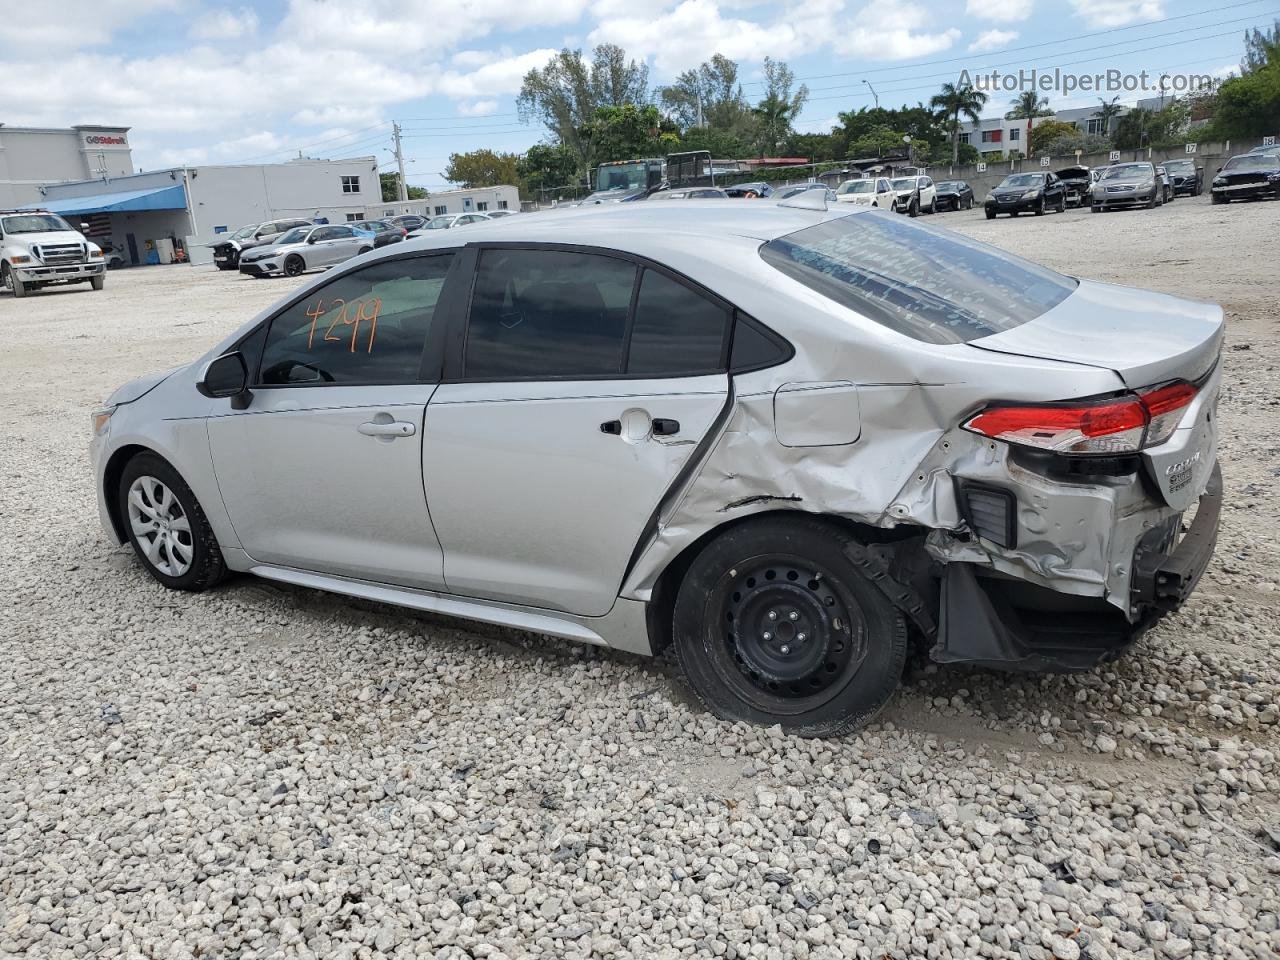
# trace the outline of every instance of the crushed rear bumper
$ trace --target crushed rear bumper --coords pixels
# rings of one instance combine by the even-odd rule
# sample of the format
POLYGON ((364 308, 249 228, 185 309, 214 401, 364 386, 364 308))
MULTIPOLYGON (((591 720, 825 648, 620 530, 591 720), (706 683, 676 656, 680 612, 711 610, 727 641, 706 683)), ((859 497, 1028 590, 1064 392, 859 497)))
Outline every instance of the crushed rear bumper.
POLYGON ((959 662, 1011 670, 1055 672, 1085 670, 1117 657, 1158 620, 1183 604, 1194 590, 1212 558, 1218 533, 1222 498, 1222 480, 1219 466, 1215 464, 1188 531, 1177 540, 1180 517, 1152 530, 1139 541, 1134 553, 1130 586, 1130 617, 1101 598, 1071 596, 996 574, 974 563, 953 562, 946 565, 941 585, 937 638, 929 655, 938 662, 959 662))

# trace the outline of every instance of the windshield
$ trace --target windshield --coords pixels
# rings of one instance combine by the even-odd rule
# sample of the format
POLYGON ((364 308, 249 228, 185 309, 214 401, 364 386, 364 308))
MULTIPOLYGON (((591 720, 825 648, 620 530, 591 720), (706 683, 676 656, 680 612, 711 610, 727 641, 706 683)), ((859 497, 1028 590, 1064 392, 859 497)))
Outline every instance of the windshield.
POLYGON ((940 344, 965 342, 1005 331, 1038 317, 1068 297, 1076 287, 1076 281, 1018 257, 999 252, 956 234, 888 216, 857 216, 827 221, 769 242, 761 248, 761 256, 771 266, 829 299, 897 332, 921 341, 940 344))
POLYGON ((908 178, 900 178, 892 180, 892 187, 896 190, 905 190, 914 189, 916 185, 915 178, 910 177, 908 178))
POLYGON ((1150 179, 1154 177, 1154 168, 1149 164, 1137 163, 1112 166, 1103 172, 1101 179, 1108 180, 1150 179))
POLYGON ((1250 155, 1233 157, 1223 167, 1223 171, 1235 170, 1242 171, 1275 169, 1280 166, 1280 156, 1267 154, 1250 155))
POLYGON ((1041 186, 1043 182, 1043 175, 1037 174, 1020 174, 1005 178, 1000 185, 1002 187, 1034 187, 1041 186))
POLYGON ((870 193, 874 192, 874 182, 870 180, 853 180, 841 184, 836 193, 843 195, 859 193, 870 193))
POLYGON ((426 225, 426 229, 445 229, 450 227, 456 215, 442 215, 432 218, 426 225))
POLYGON ((648 184, 647 180, 648 164, 642 161, 603 165, 597 169, 596 191, 625 190, 637 190, 646 188, 648 184))
POLYGON ((1164 165, 1167 171, 1172 172, 1193 172, 1195 168, 1193 162, 1188 160, 1177 160, 1175 161, 1167 161, 1164 165))
POLYGON ((941 182, 935 184, 937 191, 954 192, 958 192, 961 188, 961 184, 957 182, 941 182))
POLYGON ((68 231, 72 229, 62 218, 52 214, 30 214, 4 217, 3 226, 6 233, 13 234, 68 231))
POLYGON ((298 243, 302 242, 307 236, 310 228, 304 228, 298 227, 283 234, 274 241, 274 244, 279 245, 298 243))
POLYGON ((259 225, 254 225, 246 226, 239 229, 230 235, 228 239, 237 241, 247 239, 253 236, 259 225))

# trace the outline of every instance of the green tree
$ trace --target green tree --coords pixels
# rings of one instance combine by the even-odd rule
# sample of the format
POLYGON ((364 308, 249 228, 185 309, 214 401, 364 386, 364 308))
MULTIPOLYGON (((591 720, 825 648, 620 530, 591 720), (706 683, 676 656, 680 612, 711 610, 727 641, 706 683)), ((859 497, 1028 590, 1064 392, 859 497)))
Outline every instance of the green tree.
MULTIPOLYGON (((398 200, 398 174, 388 172, 379 174, 382 200, 386 202, 393 202, 398 200)), ((428 197, 428 191, 422 187, 409 184, 406 186, 407 198, 411 200, 424 199, 428 197)))
POLYGON ((595 166, 601 163, 647 157, 663 156, 679 145, 679 139, 673 124, 665 120, 655 106, 649 105, 641 107, 629 103, 619 106, 598 107, 592 120, 577 131, 579 138, 586 148, 589 164, 595 166))
POLYGON ((671 85, 661 88, 658 92, 659 100, 675 122, 686 132, 700 126, 727 132, 737 136, 745 136, 752 124, 751 109, 743 94, 737 63, 718 53, 698 67, 682 72, 671 85))
POLYGON ((937 109, 944 122, 950 137, 952 148, 952 165, 958 164, 959 159, 959 138, 960 120, 962 116, 975 124, 981 121, 981 111, 988 99, 987 94, 967 85, 957 86, 949 82, 943 84, 940 92, 931 98, 930 106, 937 109))
POLYGON ((511 153, 497 153, 486 148, 465 153, 451 154, 444 173, 447 180, 466 188, 472 188, 502 185, 515 185, 518 181, 518 155, 511 153))
POLYGON ((680 138, 679 149, 685 151, 709 151, 716 159, 742 159, 750 156, 752 152, 752 141, 732 132, 711 127, 694 127, 687 130, 680 138))
POLYGON ((580 168, 577 155, 570 149, 562 145, 537 144, 530 148, 517 162, 517 174, 528 196, 533 197, 545 190, 552 190, 572 184, 576 178, 580 168))
POLYGON ((590 62, 585 59, 581 50, 563 49, 542 68, 532 69, 524 78, 516 102, 521 119, 540 121, 564 145, 572 149, 584 166, 588 159, 588 149, 580 133, 593 122, 599 107, 644 104, 648 101, 648 68, 643 61, 627 60, 624 49, 611 44, 602 44, 593 49, 590 62))
POLYGON ((1030 132, 1027 143, 1028 153, 1033 156, 1041 155, 1047 152, 1047 144, 1053 141, 1080 137, 1079 130, 1071 123, 1050 119, 1046 119, 1034 127, 1030 132))
POLYGON ((1101 121, 1103 135, 1109 137, 1111 133, 1114 121, 1122 115, 1125 109, 1118 104, 1119 97, 1115 96, 1109 101, 1100 97, 1100 108, 1092 115, 1101 121))
POLYGON ((803 156, 814 162, 834 161, 843 159, 846 152, 845 140, 835 130, 825 133, 793 133, 782 148, 787 156, 803 156))
POLYGON ((1243 139, 1274 135, 1280 128, 1280 58, 1270 64, 1246 75, 1228 79, 1218 88, 1216 113, 1213 123, 1216 139, 1243 139))
POLYGON ((808 87, 802 84, 794 88, 795 77, 790 68, 783 62, 766 57, 763 64, 765 79, 765 95, 752 112, 758 122, 757 145, 761 156, 775 153, 791 134, 793 121, 808 100, 808 87))
POLYGON ((1132 110, 1118 121, 1112 139, 1114 146, 1122 150, 1169 146, 1184 142, 1189 119, 1188 106, 1176 100, 1161 110, 1155 111, 1139 108, 1132 110))
POLYGON ((1029 141, 1037 118, 1052 116, 1052 112, 1048 107, 1048 100, 1032 90, 1024 92, 1011 103, 1011 108, 1006 114, 1006 119, 1025 119, 1027 123, 1027 136, 1029 141))
POLYGON ((1253 28, 1245 32, 1245 53, 1241 65, 1241 74, 1246 76, 1280 62, 1280 20, 1276 20, 1274 25, 1268 29, 1253 28))

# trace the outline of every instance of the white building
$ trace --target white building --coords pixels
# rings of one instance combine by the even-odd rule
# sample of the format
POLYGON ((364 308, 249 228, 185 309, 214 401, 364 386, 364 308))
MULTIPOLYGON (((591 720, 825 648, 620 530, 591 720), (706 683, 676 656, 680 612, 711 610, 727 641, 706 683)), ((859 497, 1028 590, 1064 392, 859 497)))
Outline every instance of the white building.
POLYGON ((87 222, 89 236, 98 241, 110 240, 134 264, 146 263, 148 251, 160 247, 159 240, 174 241, 192 262, 210 262, 212 253, 206 245, 215 235, 272 219, 294 217, 337 222, 360 218, 381 193, 376 157, 365 157, 343 160, 299 159, 277 164, 178 167, 124 176, 113 175, 67 183, 45 181, 34 199, 23 205, 46 209, 64 216, 75 226, 87 222))
POLYGON ((427 199, 373 203, 365 208, 364 214, 369 220, 405 214, 414 214, 427 217, 445 214, 506 210, 519 211, 521 207, 518 190, 515 186, 502 185, 491 187, 432 192, 427 199))
POLYGON ((60 181, 78 181, 97 178, 126 176, 133 172, 127 127, 84 125, 63 129, 6 126, 0 122, 0 208, 14 208, 41 200, 41 186, 60 181))
POLYGON ((1028 122, 1024 119, 1013 120, 1000 117, 998 118, 984 118, 977 124, 962 121, 959 134, 959 142, 971 144, 982 155, 1001 154, 1016 150, 1025 155, 1027 151, 1028 122))

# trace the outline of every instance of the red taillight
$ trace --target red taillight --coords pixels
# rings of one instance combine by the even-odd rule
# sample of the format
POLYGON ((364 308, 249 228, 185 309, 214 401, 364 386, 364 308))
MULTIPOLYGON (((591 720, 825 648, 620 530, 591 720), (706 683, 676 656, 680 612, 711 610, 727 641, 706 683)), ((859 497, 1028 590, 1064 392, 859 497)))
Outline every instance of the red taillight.
POLYGON ((993 407, 980 413, 964 424, 966 429, 1011 443, 1067 454, 1110 454, 1132 452, 1166 441, 1175 429, 1183 411, 1196 395, 1196 388, 1187 383, 1175 383, 1139 395, 1090 404, 993 407))

